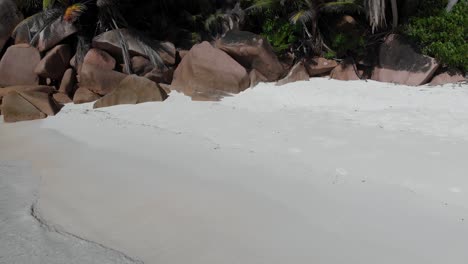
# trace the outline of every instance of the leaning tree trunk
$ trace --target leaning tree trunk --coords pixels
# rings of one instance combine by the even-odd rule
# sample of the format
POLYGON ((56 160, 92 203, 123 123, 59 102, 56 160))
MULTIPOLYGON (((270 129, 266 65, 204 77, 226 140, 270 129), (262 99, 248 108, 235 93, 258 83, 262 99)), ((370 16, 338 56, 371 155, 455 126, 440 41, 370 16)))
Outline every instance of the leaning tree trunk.
POLYGON ((458 0, 449 0, 449 2, 446 8, 447 11, 450 12, 454 6, 458 3, 458 0))
POLYGON ((393 28, 396 28, 398 25, 398 11, 397 0, 391 0, 392 16, 393 20, 392 25, 393 28))

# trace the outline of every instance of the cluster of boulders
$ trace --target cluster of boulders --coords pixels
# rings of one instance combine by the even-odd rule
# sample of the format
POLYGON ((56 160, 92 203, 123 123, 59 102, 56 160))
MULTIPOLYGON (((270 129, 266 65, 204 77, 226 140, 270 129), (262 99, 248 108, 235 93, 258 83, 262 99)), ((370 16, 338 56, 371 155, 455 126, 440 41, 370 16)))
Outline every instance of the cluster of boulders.
POLYGON ((278 86, 297 81, 305 81, 314 76, 326 76, 339 80, 358 80, 363 78, 409 85, 440 84, 466 80, 462 74, 451 74, 443 72, 434 77, 440 66, 434 59, 417 53, 413 47, 398 35, 389 35, 381 46, 377 64, 371 65, 353 61, 339 62, 319 57, 299 60, 279 59, 266 39, 253 33, 241 31, 231 31, 212 43, 205 42, 195 45, 189 50, 177 50, 173 44, 168 42, 157 42, 157 48, 148 53, 148 46, 142 45, 141 40, 127 29, 120 29, 108 31, 94 38, 90 48, 81 59, 76 49, 70 44, 78 31, 73 25, 61 19, 56 20, 39 34, 34 46, 30 45, 32 33, 36 30, 34 26, 27 23, 20 23, 23 17, 11 0, 0 0, 0 114, 3 114, 5 122, 12 122, 37 119, 56 114, 64 103, 72 103, 79 104, 93 102, 95 108, 106 107, 121 104, 135 104, 152 101, 164 101, 172 89, 181 92, 195 100, 215 100, 226 95, 238 93, 261 82, 276 82, 278 86), (122 52, 122 36, 125 40, 130 58, 127 64, 122 52), (163 65, 156 66, 150 52, 155 52, 163 65))

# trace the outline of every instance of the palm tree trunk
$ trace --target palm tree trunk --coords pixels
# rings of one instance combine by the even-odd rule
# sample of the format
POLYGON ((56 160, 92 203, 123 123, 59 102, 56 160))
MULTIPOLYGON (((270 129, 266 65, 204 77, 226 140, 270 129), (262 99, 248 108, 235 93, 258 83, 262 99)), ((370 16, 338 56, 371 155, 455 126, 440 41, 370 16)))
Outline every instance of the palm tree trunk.
POLYGON ((447 11, 450 12, 454 6, 455 5, 458 3, 458 0, 449 0, 449 2, 446 8, 447 11))
POLYGON ((395 28, 398 26, 398 8, 396 0, 391 0, 392 16, 393 18, 392 27, 395 28))

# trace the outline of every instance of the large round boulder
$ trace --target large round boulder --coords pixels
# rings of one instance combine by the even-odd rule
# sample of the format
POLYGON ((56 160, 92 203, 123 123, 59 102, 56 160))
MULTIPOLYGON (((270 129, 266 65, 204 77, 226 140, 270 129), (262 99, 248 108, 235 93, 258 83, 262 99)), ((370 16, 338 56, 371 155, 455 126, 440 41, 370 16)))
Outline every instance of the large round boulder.
POLYGON ((130 75, 123 79, 120 83, 118 87, 113 91, 100 99, 94 104, 94 108, 99 108, 106 107, 123 104, 135 104, 147 102, 160 101, 164 101, 167 97, 166 93, 159 85, 152 81, 146 78, 135 75, 130 75))
POLYGON ((109 52, 113 56, 120 59, 122 62, 122 51, 120 43, 123 37, 127 43, 129 52, 131 56, 142 56, 147 57, 149 49, 154 49, 159 55, 166 65, 171 65, 175 64, 176 58, 176 48, 171 42, 160 42, 152 41, 150 45, 144 44, 151 42, 149 41, 143 41, 143 39, 128 29, 115 29, 103 33, 95 37, 92 42, 93 47, 109 52))
POLYGON ((171 86, 178 90, 183 92, 187 95, 192 96, 202 93, 211 93, 219 91, 231 93, 238 93, 248 88, 250 84, 249 76, 245 68, 223 51, 215 48, 208 42, 203 42, 192 47, 189 53, 186 54, 174 72, 174 77, 171 86))
POLYGON ((2 50, 6 42, 10 37, 15 27, 18 23, 22 21, 23 17, 22 13, 19 10, 13 0, 0 0, 0 51, 2 50))
POLYGON ((422 85, 430 81, 439 65, 435 59, 418 53, 411 43, 395 33, 387 37, 384 43, 380 46, 379 55, 379 63, 374 69, 371 78, 377 81, 395 83, 414 86, 422 85))
POLYGON ((108 53, 102 50, 93 48, 89 50, 84 58, 83 63, 86 64, 91 64, 97 66, 102 69, 107 70, 114 70, 116 66, 116 60, 108 53))
POLYGON ((0 86, 5 86, 3 87, 18 85, 33 85, 38 84, 39 78, 35 71, 36 66, 38 65, 41 59, 39 51, 35 48, 27 44, 17 44, 9 47, 0 62, 0 86))
POLYGON ((83 64, 81 71, 79 75, 79 86, 84 87, 93 92, 100 95, 105 95, 115 89, 118 85, 127 75, 123 73, 111 70, 107 70, 95 65, 91 64, 83 64))
POLYGON ((38 64, 35 69, 35 73, 40 76, 44 78, 49 78, 53 80, 61 80, 66 70, 68 69, 71 56, 71 49, 69 45, 64 44, 58 45, 51 49, 38 64))
POLYGON ((37 43, 37 47, 41 53, 52 48, 70 36, 78 32, 78 30, 75 25, 64 20, 60 17, 53 22, 49 25, 44 28, 39 34, 38 42, 37 43))
POLYGON ((268 81, 275 81, 282 77, 284 73, 284 69, 268 41, 263 37, 250 32, 242 31, 230 31, 224 36, 215 42, 215 46, 227 53, 247 69, 254 69, 266 77, 268 81))

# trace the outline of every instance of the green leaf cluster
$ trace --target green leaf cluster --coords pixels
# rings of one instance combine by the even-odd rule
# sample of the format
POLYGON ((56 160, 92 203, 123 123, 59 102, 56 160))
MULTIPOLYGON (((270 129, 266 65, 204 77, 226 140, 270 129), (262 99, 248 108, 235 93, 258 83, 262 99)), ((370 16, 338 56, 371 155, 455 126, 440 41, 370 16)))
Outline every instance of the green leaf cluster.
POLYGON ((442 63, 453 68, 458 68, 464 71, 468 70, 468 1, 462 0, 449 12, 442 10, 433 15, 425 17, 422 16, 414 17, 404 29, 404 33, 417 42, 421 47, 423 53, 436 58, 442 63))
POLYGON ((300 25, 291 24, 288 20, 274 17, 267 17, 264 22, 262 26, 262 30, 261 35, 265 37, 273 47, 274 51, 280 53, 285 51, 288 49, 298 41, 298 37, 297 37, 301 30, 300 25))

